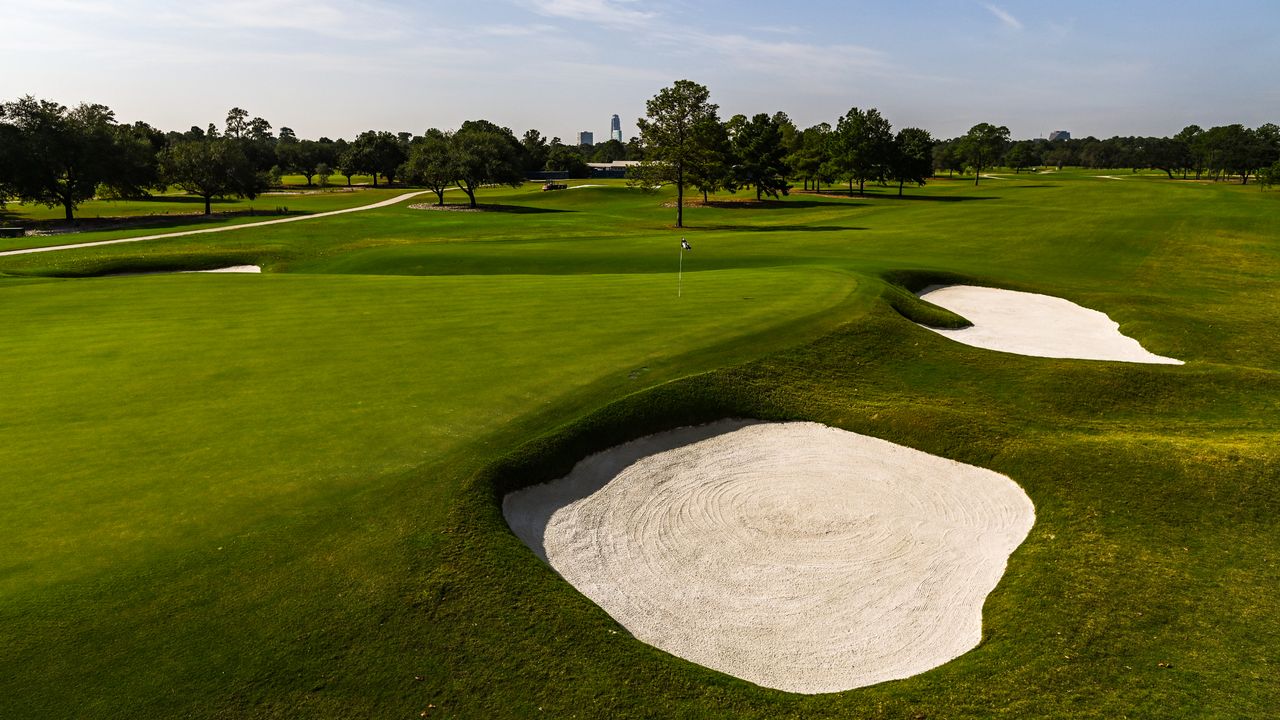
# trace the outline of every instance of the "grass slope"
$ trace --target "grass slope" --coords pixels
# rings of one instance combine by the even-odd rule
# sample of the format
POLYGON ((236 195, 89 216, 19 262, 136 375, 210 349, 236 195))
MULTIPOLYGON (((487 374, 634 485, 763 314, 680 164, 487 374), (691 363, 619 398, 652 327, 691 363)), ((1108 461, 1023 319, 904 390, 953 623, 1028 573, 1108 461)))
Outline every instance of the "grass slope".
POLYGON ((727 203, 687 209, 688 230, 673 232, 663 196, 613 186, 543 194, 528 188, 487 191, 481 201, 525 212, 448 213, 398 207, 271 228, 0 260, 0 292, 6 311, 0 493, 0 625, 0 717, 331 717, 350 716, 519 717, 1207 717, 1263 716, 1280 701, 1277 519, 1280 515, 1280 381, 1274 279, 1280 276, 1280 194, 1135 176, 1117 182, 1071 171, 971 183, 939 181, 905 199, 801 195, 766 205, 727 203), (760 689, 643 646, 536 560, 503 525, 497 500, 506 489, 556 476, 586 452, 655 430, 728 415, 819 420, 1010 474, 1037 504, 1037 524, 987 605, 981 647, 918 678, 810 698, 760 689), (1181 367, 1026 358, 954 344, 904 319, 956 323, 900 289, 952 278, 1059 295, 1107 312, 1150 350, 1190 361, 1181 367), (49 276, 210 265, 256 262, 277 273, 256 277, 167 276, 49 280, 49 276), (685 298, 672 297, 677 237, 695 246, 685 257, 685 298))

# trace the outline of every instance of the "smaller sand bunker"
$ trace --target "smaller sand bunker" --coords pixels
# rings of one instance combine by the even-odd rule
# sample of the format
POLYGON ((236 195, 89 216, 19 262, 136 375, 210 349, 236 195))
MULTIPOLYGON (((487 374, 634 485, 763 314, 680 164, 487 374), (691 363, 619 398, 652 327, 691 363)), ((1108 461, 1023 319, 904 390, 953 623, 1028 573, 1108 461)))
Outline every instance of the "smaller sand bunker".
POLYGON ((1184 364, 1181 360, 1157 355, 1145 350, 1138 341, 1122 334, 1118 325, 1104 313, 1083 307, 1065 299, 1046 295, 967 285, 926 288, 919 296, 929 302, 958 314, 972 323, 971 327, 960 329, 926 328, 958 342, 980 348, 1038 357, 1082 359, 1161 364, 1184 364))
POLYGON ((210 273, 247 273, 254 274, 263 272, 261 267, 256 265, 237 265, 220 268, 206 270, 192 271, 185 271, 187 272, 210 273))
POLYGON ((567 477, 507 495, 502 507, 511 529, 558 573, 642 641, 687 660, 769 687, 797 693, 835 692, 919 674, 974 648, 981 641, 982 605, 1003 574, 1008 555, 1024 540, 1034 521, 1033 504, 1019 486, 1003 475, 870 437, 811 423, 720 422, 646 437, 583 459, 567 477))

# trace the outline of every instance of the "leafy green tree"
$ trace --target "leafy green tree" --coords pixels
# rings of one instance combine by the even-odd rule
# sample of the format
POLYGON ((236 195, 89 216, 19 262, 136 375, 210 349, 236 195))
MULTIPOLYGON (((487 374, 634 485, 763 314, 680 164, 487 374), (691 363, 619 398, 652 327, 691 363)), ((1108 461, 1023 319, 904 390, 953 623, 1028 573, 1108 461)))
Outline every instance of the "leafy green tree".
POLYGON ((531 129, 526 131, 522 137, 521 142, 524 152, 524 159, 523 166, 526 171, 533 172, 543 170, 546 166, 549 154, 548 140, 536 129, 531 129))
POLYGON ((854 107, 839 119, 835 132, 833 158, 842 176, 848 179, 850 194, 853 190, 853 183, 857 181, 859 195, 864 194, 866 181, 884 181, 891 156, 893 136, 890 123, 874 108, 864 111, 854 107))
POLYGON ((609 139, 607 142, 600 143, 595 146, 591 155, 591 162, 604 163, 610 163, 619 160, 627 160, 627 149, 625 144, 615 139, 609 139))
POLYGON ((565 172, 572 178, 585 178, 590 176, 590 170, 578 147, 572 147, 564 145, 556 145, 550 149, 545 166, 545 170, 565 172))
POLYGON ((239 139, 243 137, 248 129, 249 123, 249 113, 243 109, 238 107, 234 107, 228 111, 225 123, 225 135, 230 138, 239 139))
POLYGON ((933 166, 935 173, 945 170, 949 176, 953 176, 955 172, 963 172, 965 166, 963 157, 960 152, 960 144, 958 139, 936 143, 933 149, 933 166))
POLYGON ((670 87, 663 89, 646 103, 646 117, 637 120, 645 156, 645 162, 633 171, 633 182, 647 187, 666 182, 675 183, 677 191, 677 212, 676 227, 683 227, 683 201, 687 176, 691 170, 714 162, 713 153, 703 146, 702 139, 696 129, 699 124, 710 120, 718 122, 717 106, 709 102, 709 92, 706 87, 689 80, 678 80, 670 87))
POLYGON ((483 185, 507 185, 517 188, 524 180, 522 147, 510 130, 484 120, 466 121, 450 140, 450 160, 454 173, 454 182, 467 194, 471 208, 476 206, 475 191, 483 185))
POLYGON ((806 191, 812 186, 815 191, 820 191, 822 182, 830 179, 823 172, 830 160, 831 128, 828 123, 821 123, 804 130, 799 134, 798 147, 793 150, 788 159, 788 164, 796 175, 804 181, 806 191))
POLYGON ((318 142, 311 140, 288 140, 283 137, 277 142, 275 149, 279 165, 289 172, 294 172, 304 176, 307 186, 311 186, 313 178, 321 161, 321 149, 318 142))
POLYGON ((1259 171, 1258 178, 1260 189, 1265 190, 1274 186, 1280 183, 1280 159, 1271 165, 1259 171))
POLYGON ((888 178, 898 183, 898 196, 902 197, 904 184, 909 182, 922 187, 932 174, 934 141, 927 131, 919 128, 904 128, 895 134, 889 167, 888 178))
POLYGON ((57 103, 27 96, 16 101, 4 104, 2 113, 13 142, 8 151, 10 172, 7 182, 8 192, 22 200, 52 207, 62 206, 67 222, 74 221, 74 210, 82 203, 94 197, 100 185, 121 187, 130 183, 133 177, 120 142, 120 135, 111 110, 104 105, 82 104, 71 110, 57 103))
POLYGON ((448 134, 438 129, 431 128, 417 141, 411 145, 409 158, 402 174, 407 181, 430 189, 438 196, 438 205, 444 206, 444 192, 454 183, 455 173, 451 158, 451 140, 448 134))
POLYGON ((959 140, 959 151, 969 166, 973 168, 975 173, 975 186, 978 185, 983 170, 989 167, 1004 154, 1010 135, 1008 128, 1003 126, 995 126, 988 123, 981 123, 972 127, 965 136, 959 140))
POLYGON ((1188 170, 1194 171, 1195 179, 1199 180, 1204 170, 1204 151, 1203 144, 1199 139, 1203 134, 1203 129, 1197 125, 1189 125, 1174 136, 1175 140, 1185 145, 1187 154, 1186 163, 1183 168, 1183 178, 1186 179, 1188 170))
POLYGON ((150 190, 164 186, 159 171, 158 155, 169 143, 166 134, 144 122, 139 121, 131 125, 119 125, 115 127, 117 150, 112 180, 99 188, 99 193, 108 197, 121 198, 147 197, 150 190))
POLYGON ((252 199, 265 189, 263 176, 257 172, 246 156, 240 144, 231 138, 206 138, 201 140, 189 140, 170 145, 160 156, 161 171, 167 182, 204 199, 206 216, 211 214, 211 198, 234 196, 252 199))
POLYGON ((703 194, 704 203, 709 200, 709 193, 722 189, 736 190, 734 168, 736 163, 734 150, 726 126, 713 118, 705 118, 694 126, 695 141, 705 150, 705 157, 703 161, 690 166, 686 175, 686 180, 688 184, 703 194))
POLYGON ((765 194, 776 197, 781 193, 786 194, 790 188, 786 181, 787 167, 785 161, 787 150, 784 144, 781 117, 760 113, 737 124, 736 131, 731 135, 733 155, 736 160, 733 177, 738 186, 755 186, 757 201, 765 194))
POLYGON ((396 135, 387 131, 375 131, 370 130, 362 133, 352 142, 344 159, 340 161, 340 168, 344 166, 352 169, 356 172, 370 174, 373 178, 373 185, 377 187, 379 175, 386 177, 389 184, 393 182, 399 169, 408 158, 408 150, 396 135))
POLYGON ((316 172, 318 183, 321 187, 327 187, 331 176, 333 172, 332 168, 327 163, 321 162, 316 167, 316 172))
POLYGON ((1034 142, 1030 141, 1021 141, 1013 144, 1005 155, 1004 161, 1007 166, 1013 168, 1016 173, 1040 165, 1041 158, 1034 142))

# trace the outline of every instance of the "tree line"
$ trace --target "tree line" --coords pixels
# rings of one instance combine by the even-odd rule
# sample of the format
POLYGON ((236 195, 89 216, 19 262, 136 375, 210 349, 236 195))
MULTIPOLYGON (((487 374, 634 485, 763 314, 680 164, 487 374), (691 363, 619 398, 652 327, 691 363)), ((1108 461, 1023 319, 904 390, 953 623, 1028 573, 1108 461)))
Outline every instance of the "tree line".
POLYGON ((432 128, 421 134, 369 130, 350 140, 303 139, 239 108, 231 108, 222 124, 165 133, 146 123, 119 124, 107 106, 85 103, 73 108, 29 96, 0 105, 0 204, 7 198, 63 208, 69 222, 80 204, 95 197, 127 198, 175 187, 202 198, 208 215, 214 197, 257 197, 289 172, 326 186, 332 177, 371 176, 374 184, 399 180, 432 189, 442 205, 445 190, 457 185, 475 207, 475 189, 484 185, 517 185, 532 172, 548 170, 586 178, 588 161, 643 160, 630 174, 633 183, 647 187, 669 183, 677 187, 677 226, 682 225, 685 188, 703 194, 753 188, 758 199, 788 194, 797 180, 809 191, 844 182, 850 192, 864 193, 866 184, 920 186, 936 173, 973 172, 975 185, 989 167, 1004 166, 1018 171, 1046 165, 1163 170, 1170 178, 1259 179, 1264 187, 1280 181, 1280 128, 1269 123, 1252 130, 1238 124, 1204 129, 1192 125, 1173 137, 1011 141, 1008 128, 980 122, 959 138, 938 141, 920 127, 895 130, 876 108, 852 108, 837 120, 799 129, 784 112, 733 115, 723 122, 706 86, 682 79, 648 100, 639 136, 626 143, 613 140, 594 146, 567 145, 532 128, 518 138, 509 129, 485 120, 468 121, 454 132, 432 128))
MULTIPOLYGON (((1237 124, 1214 127, 1206 130, 1196 125, 1188 126, 1172 137, 1114 137, 1102 140, 1092 137, 1062 140, 1035 139, 1007 143, 999 164, 1018 171, 1044 166, 1063 167, 1072 166, 1096 169, 1130 168, 1135 171, 1156 170, 1165 172, 1169 178, 1196 179, 1208 178, 1217 181, 1238 179, 1245 185, 1253 176, 1265 181, 1280 172, 1272 169, 1280 159, 1280 126, 1268 123, 1253 129, 1237 124)), ((964 171, 968 165, 958 139, 939 143, 934 150, 934 170, 938 172, 964 171)))
POLYGON ((469 121, 452 133, 433 128, 417 136, 407 132, 365 131, 352 140, 302 139, 288 126, 275 133, 270 122, 233 107, 221 125, 194 126, 183 132, 164 132, 144 122, 117 124, 113 111, 104 105, 83 103, 73 108, 29 96, 0 105, 0 204, 9 199, 63 208, 68 222, 82 203, 93 198, 137 198, 174 187, 201 198, 209 215, 213 198, 238 197, 252 199, 280 182, 285 173, 303 175, 307 185, 328 185, 333 175, 344 176, 349 187, 355 175, 371 175, 373 184, 402 180, 434 189, 442 204, 444 190, 456 184, 475 206, 475 188, 490 184, 519 184, 530 171, 556 170, 586 177, 586 162, 638 158, 641 152, 636 141, 626 144, 614 140, 596 147, 565 146, 558 138, 547 139, 533 129, 518 140, 510 130, 484 120, 469 121))

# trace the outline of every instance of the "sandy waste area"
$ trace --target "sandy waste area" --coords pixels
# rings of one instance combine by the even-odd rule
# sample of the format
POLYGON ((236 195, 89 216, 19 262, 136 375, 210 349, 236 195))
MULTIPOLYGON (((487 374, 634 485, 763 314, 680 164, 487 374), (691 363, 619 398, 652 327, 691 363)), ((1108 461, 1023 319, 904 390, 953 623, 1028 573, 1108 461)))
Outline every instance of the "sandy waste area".
POLYGON ((567 477, 507 495, 502 508, 512 530, 559 574, 642 641, 687 660, 771 688, 800 693, 835 692, 919 674, 967 652, 981 641, 982 605, 1003 574, 1008 556, 1026 537, 1034 521, 1034 506, 1020 487, 1004 475, 869 437, 813 423, 764 423, 730 420, 645 437, 583 459, 567 477))
POLYGON ((1083 307, 1065 299, 1046 295, 967 285, 954 285, 927 288, 918 295, 923 299, 958 314, 971 322, 971 327, 960 329, 926 328, 956 341, 976 347, 1038 357, 1087 359, 1160 364, 1184 364, 1179 360, 1150 353, 1136 340, 1121 334, 1118 324, 1104 313, 1083 307))

